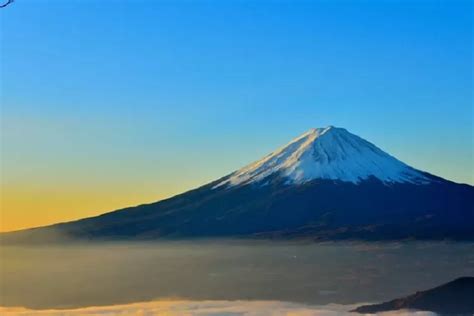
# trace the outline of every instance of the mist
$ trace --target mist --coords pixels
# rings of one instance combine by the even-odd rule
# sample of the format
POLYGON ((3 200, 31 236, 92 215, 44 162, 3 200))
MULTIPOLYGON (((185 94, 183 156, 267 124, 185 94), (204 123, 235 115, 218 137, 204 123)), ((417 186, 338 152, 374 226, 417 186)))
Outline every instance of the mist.
POLYGON ((474 243, 417 242, 401 243, 316 243, 219 240, 221 241, 185 241, 142 243, 109 243, 73 245, 24 247, 0 246, 0 305, 6 307, 21 307, 35 309, 55 309, 126 304, 156 300, 268 300, 318 305, 331 304, 352 304, 383 301, 433 287, 461 276, 474 275, 474 243))

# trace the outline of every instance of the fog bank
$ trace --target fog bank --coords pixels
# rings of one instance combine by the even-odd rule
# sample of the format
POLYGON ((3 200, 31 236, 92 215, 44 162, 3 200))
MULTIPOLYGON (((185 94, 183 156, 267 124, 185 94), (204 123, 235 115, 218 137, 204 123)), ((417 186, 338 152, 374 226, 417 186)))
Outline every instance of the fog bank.
MULTIPOLYGON (((218 315, 223 316, 327 316, 361 315, 359 314, 346 312, 356 306, 340 305, 315 306, 286 302, 276 301, 177 301, 162 301, 108 306, 61 310, 35 310, 20 308, 0 308, 0 314, 8 316, 38 316, 45 315, 58 316, 69 315, 73 316, 78 315, 112 315, 133 316, 156 315, 179 316, 214 316, 218 315)), ((387 312, 378 314, 385 316, 435 316, 436 314, 428 312, 414 311, 399 311, 395 312, 387 312)))
POLYGON ((474 275, 474 244, 446 243, 285 243, 281 242, 202 241, 198 242, 170 242, 81 245, 54 247, 0 247, 0 306, 18 306, 37 309, 70 308, 123 304, 171 298, 198 300, 272 300, 322 305, 331 303, 344 304, 385 301, 439 285, 465 275, 474 275))

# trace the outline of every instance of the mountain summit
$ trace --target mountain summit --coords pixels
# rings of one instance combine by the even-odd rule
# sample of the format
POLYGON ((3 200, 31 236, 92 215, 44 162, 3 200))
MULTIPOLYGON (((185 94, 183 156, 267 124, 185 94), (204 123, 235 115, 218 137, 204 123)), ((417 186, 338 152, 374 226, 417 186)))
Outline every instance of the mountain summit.
POLYGON ((155 203, 131 207, 76 221, 21 231, 1 234, 1 239, 8 243, 19 243, 94 240, 146 240, 164 238, 224 237, 301 238, 319 240, 357 239, 361 240, 440 239, 474 240, 474 187, 455 183, 413 168, 391 156, 369 142, 341 128, 329 127, 310 130, 264 158, 222 178, 198 188, 155 203))
POLYGON ((353 134, 349 133, 346 129, 330 126, 325 128, 313 128, 308 131, 281 148, 260 160, 245 167, 232 174, 228 179, 219 183, 216 187, 223 185, 238 185, 259 182, 271 175, 277 173, 286 178, 288 183, 294 183, 299 184, 316 179, 327 179, 358 183, 371 177, 376 178, 385 183, 402 182, 421 184, 433 181, 424 174, 410 167, 388 154, 369 142, 353 134))

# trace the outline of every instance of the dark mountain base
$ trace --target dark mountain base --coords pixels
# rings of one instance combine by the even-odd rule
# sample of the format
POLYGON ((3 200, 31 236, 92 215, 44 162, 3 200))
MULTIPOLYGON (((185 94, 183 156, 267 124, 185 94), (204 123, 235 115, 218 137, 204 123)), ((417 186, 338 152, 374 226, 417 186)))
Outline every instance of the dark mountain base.
POLYGON ((364 181, 358 184, 328 180, 317 180, 299 185, 287 185, 278 177, 273 177, 266 185, 252 184, 235 187, 212 188, 215 182, 160 202, 132 207, 77 221, 0 235, 3 243, 30 243, 34 242, 106 240, 141 240, 190 238, 243 237, 326 240, 402 240, 409 239, 432 240, 474 240, 474 187, 441 180, 425 185, 395 183, 387 185, 375 179, 364 181))
POLYGON ((411 309, 429 311, 444 315, 474 315, 474 277, 463 277, 430 290, 418 292, 415 294, 402 298, 379 304, 360 306, 352 312, 365 313, 377 313, 381 312, 405 309, 411 309))

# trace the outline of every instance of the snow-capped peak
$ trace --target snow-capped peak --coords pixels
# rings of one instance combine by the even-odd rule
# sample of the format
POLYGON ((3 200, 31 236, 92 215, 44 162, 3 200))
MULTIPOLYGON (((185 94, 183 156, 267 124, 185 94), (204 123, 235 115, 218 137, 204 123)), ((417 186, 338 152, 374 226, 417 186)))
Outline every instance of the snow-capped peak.
POLYGON ((346 129, 330 126, 323 128, 313 128, 293 140, 288 144, 263 158, 233 173, 226 179, 215 186, 228 185, 232 186, 261 181, 271 175, 276 174, 286 178, 288 183, 302 183, 316 179, 329 179, 357 183, 370 177, 375 177, 385 183, 404 182, 423 184, 431 181, 425 174, 407 165, 386 153, 371 143, 353 134, 349 133, 346 129))

